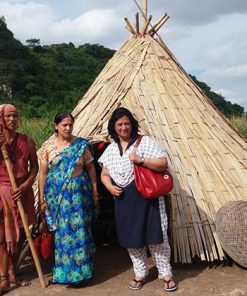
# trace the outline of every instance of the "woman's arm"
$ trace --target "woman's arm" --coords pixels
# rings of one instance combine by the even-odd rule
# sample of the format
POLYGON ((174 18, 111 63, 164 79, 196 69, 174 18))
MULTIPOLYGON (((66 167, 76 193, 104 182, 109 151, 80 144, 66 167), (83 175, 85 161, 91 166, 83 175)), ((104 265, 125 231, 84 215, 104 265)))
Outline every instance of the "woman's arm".
POLYGON ((135 153, 130 153, 129 156, 130 161, 135 164, 144 166, 145 167, 151 170, 158 172, 163 172, 167 169, 168 165, 167 159, 166 157, 158 158, 143 158, 135 153))
POLYGON ((28 188, 32 186, 35 179, 37 175, 39 167, 38 162, 36 150, 36 146, 34 140, 30 138, 28 139, 29 155, 29 159, 30 167, 29 176, 27 180, 24 182, 26 183, 28 188))
POLYGON ((101 180, 102 182, 108 190, 109 190, 112 195, 116 197, 120 196, 123 191, 120 187, 117 186, 112 184, 112 180, 109 174, 109 172, 107 168, 103 168, 101 174, 101 180))
POLYGON ((45 199, 45 193, 44 195, 45 185, 46 181, 48 172, 48 163, 42 161, 40 162, 39 177, 38 181, 39 195, 39 206, 42 211, 46 209, 47 205, 45 199))
POLYGON ((85 167, 86 168, 90 181, 91 181, 92 191, 92 196, 95 204, 98 204, 99 202, 99 194, 97 188, 97 177, 95 167, 93 161, 91 161, 87 163, 86 162, 85 167))

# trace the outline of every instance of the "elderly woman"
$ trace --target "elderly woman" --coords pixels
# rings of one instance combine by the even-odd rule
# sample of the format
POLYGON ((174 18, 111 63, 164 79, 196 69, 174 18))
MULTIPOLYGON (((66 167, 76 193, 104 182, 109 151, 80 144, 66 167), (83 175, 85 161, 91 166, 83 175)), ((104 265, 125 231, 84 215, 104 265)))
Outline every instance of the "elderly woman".
POLYGON ((0 149, 0 257, 0 294, 8 291, 12 285, 19 286, 25 286, 31 284, 28 281, 17 279, 15 272, 16 263, 20 254, 22 245, 25 239, 24 229, 16 202, 19 198, 21 200, 27 219, 29 225, 36 223, 36 218, 34 206, 34 197, 32 189, 32 185, 37 174, 38 170, 38 164, 34 140, 26 135, 17 132, 19 120, 18 112, 15 106, 8 104, 0 105, 0 147, 5 144, 9 159, 11 168, 14 174, 15 179, 17 186, 17 190, 13 191, 10 178, 7 171, 5 161, 0 149))
POLYGON ((45 211, 48 207, 56 228, 54 235, 55 263, 53 269, 52 282, 66 284, 79 284, 92 277, 93 267, 94 244, 91 229, 91 221, 93 200, 97 205, 99 197, 97 189, 96 174, 92 155, 89 148, 89 142, 82 138, 72 135, 74 120, 73 116, 67 112, 61 112, 56 115, 54 121, 56 136, 44 142, 41 148, 40 157, 39 190, 39 199, 41 211, 45 211))
POLYGON ((129 110, 125 108, 117 108, 113 113, 108 124, 108 131, 114 142, 108 146, 98 161, 103 167, 101 175, 102 182, 115 198, 115 210, 117 234, 121 246, 127 248, 133 264, 135 277, 129 284, 129 288, 135 290, 141 289, 148 274, 147 262, 147 247, 149 248, 154 262, 159 272, 159 278, 164 279, 164 289, 167 291, 173 291, 177 289, 176 283, 173 278, 170 263, 170 248, 167 235, 167 219, 164 198, 149 200, 143 198, 137 189, 134 181, 133 164, 141 165, 157 172, 163 172, 167 167, 167 161, 166 154, 147 136, 143 137, 135 153, 134 150, 134 144, 138 137, 138 123, 129 110))

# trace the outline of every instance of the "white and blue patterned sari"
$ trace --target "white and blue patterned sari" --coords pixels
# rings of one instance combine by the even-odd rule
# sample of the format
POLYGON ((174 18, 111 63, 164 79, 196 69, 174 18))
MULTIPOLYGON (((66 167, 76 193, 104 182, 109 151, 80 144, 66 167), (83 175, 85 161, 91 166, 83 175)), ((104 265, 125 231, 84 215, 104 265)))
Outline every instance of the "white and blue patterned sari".
POLYGON ((95 249, 91 231, 91 222, 93 205, 92 200, 91 185, 85 170, 79 175, 73 178, 73 173, 76 167, 78 161, 82 156, 86 149, 89 143, 85 140, 81 138, 76 138, 76 140, 52 159, 49 163, 49 168, 45 188, 45 197, 50 211, 57 228, 54 237, 55 263, 53 269, 53 282, 70 284, 74 283, 78 283, 84 280, 92 277, 93 257, 95 249))

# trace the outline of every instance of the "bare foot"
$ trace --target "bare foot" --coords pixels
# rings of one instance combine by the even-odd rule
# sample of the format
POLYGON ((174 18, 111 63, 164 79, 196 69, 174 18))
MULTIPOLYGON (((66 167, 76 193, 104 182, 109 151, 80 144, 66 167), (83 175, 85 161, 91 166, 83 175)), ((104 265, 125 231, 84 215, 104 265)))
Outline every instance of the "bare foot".
POLYGON ((21 286, 19 287, 27 286, 31 285, 31 282, 23 279, 18 279, 15 274, 9 274, 9 282, 11 286, 21 286))

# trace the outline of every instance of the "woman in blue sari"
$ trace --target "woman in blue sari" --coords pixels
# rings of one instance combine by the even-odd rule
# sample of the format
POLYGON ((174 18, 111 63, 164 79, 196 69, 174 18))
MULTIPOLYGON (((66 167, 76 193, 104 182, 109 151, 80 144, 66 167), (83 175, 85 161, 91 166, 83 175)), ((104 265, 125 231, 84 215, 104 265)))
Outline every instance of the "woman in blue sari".
POLYGON ((89 142, 82 138, 72 135, 74 119, 70 113, 63 112, 56 115, 54 120, 55 126, 56 136, 44 142, 41 148, 40 157, 39 188, 39 200, 41 211, 49 210, 56 229, 54 233, 54 241, 55 261, 53 269, 52 279, 52 283, 77 284, 92 277, 93 269, 93 261, 95 249, 91 231, 91 223, 93 203, 97 204, 99 200, 99 195, 97 189, 96 174, 92 155, 89 148, 89 142))

